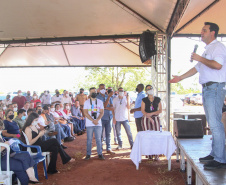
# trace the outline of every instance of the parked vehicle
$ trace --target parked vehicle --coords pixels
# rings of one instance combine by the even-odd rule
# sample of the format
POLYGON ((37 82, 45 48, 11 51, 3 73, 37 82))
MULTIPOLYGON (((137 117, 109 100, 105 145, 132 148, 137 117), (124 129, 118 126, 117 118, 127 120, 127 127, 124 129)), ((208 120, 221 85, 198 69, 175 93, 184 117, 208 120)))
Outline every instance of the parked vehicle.
POLYGON ((198 93, 197 96, 195 96, 194 104, 202 105, 203 104, 202 97, 202 93, 198 93))
POLYGON ((190 103, 195 104, 195 99, 198 93, 194 93, 190 98, 190 103))
POLYGON ((184 98, 184 103, 186 103, 190 104, 190 97, 194 94, 186 94, 184 98))

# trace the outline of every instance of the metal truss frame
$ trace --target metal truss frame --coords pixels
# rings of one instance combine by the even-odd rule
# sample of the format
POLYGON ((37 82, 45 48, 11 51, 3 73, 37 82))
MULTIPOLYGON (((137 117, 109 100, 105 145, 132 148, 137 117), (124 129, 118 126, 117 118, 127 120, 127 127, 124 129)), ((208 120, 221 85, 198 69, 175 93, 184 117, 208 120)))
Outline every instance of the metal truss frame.
POLYGON ((153 58, 152 62, 151 77, 153 86, 155 90, 155 94, 161 98, 162 108, 162 112, 160 115, 161 124, 165 130, 169 130, 169 111, 168 106, 169 108, 168 93, 169 93, 168 76, 168 50, 167 35, 165 34, 160 34, 156 33, 156 43, 157 55, 153 58))

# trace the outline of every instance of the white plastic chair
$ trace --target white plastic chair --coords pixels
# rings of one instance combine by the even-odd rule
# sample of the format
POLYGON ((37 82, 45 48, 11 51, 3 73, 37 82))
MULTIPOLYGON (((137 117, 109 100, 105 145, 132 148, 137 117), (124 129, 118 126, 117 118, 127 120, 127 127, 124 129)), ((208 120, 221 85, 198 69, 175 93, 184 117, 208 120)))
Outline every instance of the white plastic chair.
POLYGON ((9 159, 10 157, 10 149, 9 145, 4 143, 0 143, 0 152, 3 146, 4 147, 5 147, 7 151, 6 158, 7 156, 7 160, 6 163, 7 167, 6 171, 2 171, 1 168, 1 154, 0 157, 0 184, 11 185, 12 183, 12 175, 15 173, 12 171, 10 171, 9 159))
MULTIPOLYGON (((45 156, 46 156, 47 161, 44 162, 47 163, 49 166, 50 160, 50 152, 42 152, 42 155, 45 156)), ((30 145, 27 135, 22 131, 23 135, 24 135, 25 139, 27 145, 30 145)), ((27 147, 27 151, 31 154, 29 155, 37 155, 37 153, 32 152, 30 147, 27 147)))

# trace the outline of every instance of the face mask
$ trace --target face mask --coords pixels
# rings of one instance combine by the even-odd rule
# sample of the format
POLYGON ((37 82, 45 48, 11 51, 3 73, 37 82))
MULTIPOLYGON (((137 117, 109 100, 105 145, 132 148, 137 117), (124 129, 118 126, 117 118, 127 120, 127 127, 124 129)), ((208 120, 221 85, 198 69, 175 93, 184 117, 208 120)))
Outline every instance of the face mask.
POLYGON ((22 116, 21 119, 24 120, 26 119, 26 116, 22 116))
POLYGON ((8 109, 4 106, 3 109, 4 110, 8 109))
POLYGON ((10 119, 11 121, 14 117, 14 115, 11 115, 7 117, 10 119))
POLYGON ((119 96, 123 96, 124 94, 124 92, 119 92, 119 96))
POLYGON ((32 97, 35 99, 37 99, 37 96, 32 97))
POLYGON ((32 125, 36 126, 38 123, 38 121, 34 121, 33 120, 32 125))
POLYGON ((61 111, 63 111, 63 108, 60 108, 61 111))
POLYGON ((136 92, 138 92, 138 88, 136 88, 136 92))
POLYGON ((154 93, 153 89, 151 89, 147 91, 148 96, 149 95, 153 95, 154 93))
POLYGON ((104 89, 100 90, 101 95, 102 94, 105 94, 106 90, 105 92, 105 89, 104 89))
POLYGON ((57 95, 59 95, 59 92, 56 92, 57 95))
POLYGON ((117 95, 117 93, 114 94, 117 95))
POLYGON ((52 108, 50 109, 52 113, 53 112, 55 111, 55 108, 52 108))
POLYGON ((16 112, 18 112, 16 111, 18 110, 16 106, 14 109, 13 107, 13 111, 16 112))
POLYGON ((22 96, 22 93, 18 93, 18 96, 22 96))
POLYGON ((27 96, 30 96, 30 93, 27 93, 27 96))
POLYGON ((69 94, 70 98, 72 95, 73 94, 69 94))
POLYGON ((47 95, 49 93, 46 92, 43 94, 47 95))
POLYGON ((91 96, 92 98, 96 98, 97 94, 98 93, 92 93, 91 96))
POLYGON ((38 110, 38 114, 41 115, 42 111, 40 110, 38 110))
POLYGON ((67 107, 65 108, 69 110, 69 106, 65 106, 67 107))
POLYGON ((68 94, 67 94, 64 96, 68 97, 68 94))

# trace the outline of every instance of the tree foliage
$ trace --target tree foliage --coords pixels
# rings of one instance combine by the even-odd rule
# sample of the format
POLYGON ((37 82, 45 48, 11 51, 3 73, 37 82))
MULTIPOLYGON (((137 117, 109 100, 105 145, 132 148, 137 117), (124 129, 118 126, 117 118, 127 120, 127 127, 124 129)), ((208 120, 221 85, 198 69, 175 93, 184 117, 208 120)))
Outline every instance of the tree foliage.
POLYGON ((88 72, 85 79, 85 84, 83 81, 83 88, 84 86, 87 90, 88 89, 93 86, 98 88, 98 85, 102 83, 106 85, 106 87, 112 87, 116 91, 119 87, 123 87, 125 90, 130 91, 134 91, 138 83, 143 83, 144 85, 151 84, 151 68, 149 67, 94 67, 87 67, 84 69, 88 72))

